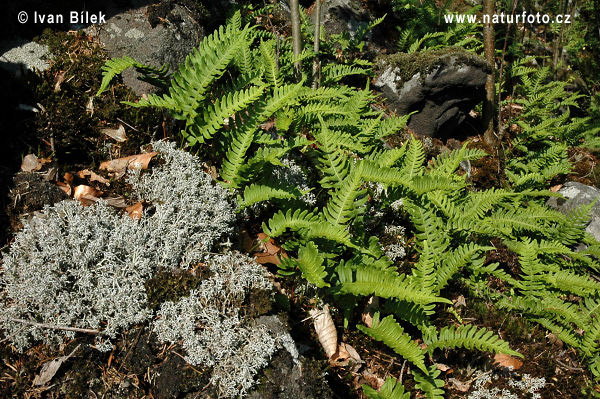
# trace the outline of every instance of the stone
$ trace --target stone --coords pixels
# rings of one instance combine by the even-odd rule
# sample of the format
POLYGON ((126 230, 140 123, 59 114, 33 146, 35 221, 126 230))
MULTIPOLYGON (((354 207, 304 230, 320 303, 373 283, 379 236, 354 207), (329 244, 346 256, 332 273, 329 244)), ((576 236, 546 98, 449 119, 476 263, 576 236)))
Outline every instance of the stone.
POLYGON ((47 61, 49 54, 48 47, 34 42, 23 40, 14 41, 2 42, 0 45, 0 66, 7 70, 16 76, 20 76, 22 72, 21 68, 27 69, 31 71, 44 71, 50 67, 47 61))
MULTIPOLYGON (((551 197, 547 202, 547 205, 563 213, 567 214, 581 207, 581 206, 590 204, 591 202, 600 198, 600 191, 597 187, 590 186, 577 182, 567 182, 559 189, 558 193, 563 195, 564 198, 551 197)), ((586 230, 590 234, 596 239, 600 241, 600 200, 593 207, 590 214, 591 218, 586 230)))
MULTIPOLYGON (((358 30, 369 23, 371 18, 367 10, 362 7, 361 1, 357 0, 325 0, 321 6, 321 22, 327 34, 341 34, 345 32, 349 33, 352 39, 358 30)), ((316 15, 313 11, 311 18, 314 24, 316 15)))
MULTIPOLYGON (((161 67, 165 64, 169 65, 173 73, 200 42, 205 35, 205 29, 198 21, 198 14, 189 8, 176 4, 172 1, 163 0, 160 4, 134 8, 115 14, 108 19, 105 24, 94 25, 88 29, 88 32, 98 37, 111 58, 129 56, 142 63, 156 67, 161 67)), ((154 92, 156 88, 150 84, 137 79, 139 73, 129 68, 122 75, 124 83, 131 88, 138 95, 154 92)))
POLYGON ((439 50, 432 50, 410 54, 402 53, 378 57, 376 66, 377 74, 374 86, 382 92, 390 109, 403 116, 414 112, 406 126, 414 132, 421 135, 445 139, 456 136, 461 125, 469 116, 470 111, 485 98, 485 83, 487 74, 492 70, 484 59, 459 48, 450 48, 439 50))

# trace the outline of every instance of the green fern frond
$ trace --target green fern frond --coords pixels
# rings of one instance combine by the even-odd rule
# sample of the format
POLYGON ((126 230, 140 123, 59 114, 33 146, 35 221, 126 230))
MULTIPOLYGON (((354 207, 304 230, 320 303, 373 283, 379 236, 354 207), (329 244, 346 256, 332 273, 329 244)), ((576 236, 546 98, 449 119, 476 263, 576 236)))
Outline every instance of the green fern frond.
POLYGON ((348 266, 340 267, 336 269, 339 279, 341 292, 364 296, 375 295, 384 298, 392 298, 398 300, 402 300, 424 305, 437 302, 444 303, 452 303, 447 299, 439 297, 430 292, 419 288, 404 275, 400 275, 369 266, 361 266, 353 273, 352 269, 348 266))
POLYGON ((372 399, 410 399, 410 393, 405 391, 405 389, 403 385, 393 377, 388 377, 383 385, 378 392, 369 386, 365 384, 362 385, 363 391, 367 398, 372 399))
POLYGON ((329 284, 323 280, 327 275, 323 262, 324 262, 324 258, 318 251, 316 245, 312 242, 308 242, 306 246, 301 247, 298 251, 298 256, 297 263, 303 277, 311 283, 320 288, 329 286, 329 284))
POLYGON ((367 76, 371 73, 369 69, 352 66, 348 65, 340 64, 335 64, 331 63, 322 68, 323 82, 324 85, 329 85, 339 81, 345 77, 355 75, 363 75, 367 76))
POLYGON ((376 340, 383 342, 398 354, 415 365, 421 370, 426 371, 424 353, 417 343, 412 339, 396 321, 392 315, 385 317, 381 322, 378 311, 374 316, 372 322, 372 327, 368 327, 360 325, 356 326, 359 330, 376 340))
POLYGON ((302 193, 297 187, 292 186, 257 184, 251 184, 244 188, 243 196, 238 195, 238 206, 241 208, 247 207, 259 202, 275 199, 288 199, 301 197, 302 193))
POLYGON ((450 326, 444 327, 435 335, 424 336, 425 343, 427 344, 427 352, 432 353, 435 349, 444 348, 456 348, 460 347, 468 349, 477 349, 483 351, 488 351, 494 353, 502 353, 523 358, 523 355, 511 349, 506 341, 501 339, 492 331, 472 325, 468 325, 460 327, 450 326))
POLYGON ((263 231, 270 237, 277 237, 283 234, 288 229, 295 231, 302 229, 309 229, 314 223, 318 223, 320 219, 317 215, 307 210, 298 209, 294 211, 288 208, 287 212, 280 211, 275 214, 267 223, 263 222, 263 231))

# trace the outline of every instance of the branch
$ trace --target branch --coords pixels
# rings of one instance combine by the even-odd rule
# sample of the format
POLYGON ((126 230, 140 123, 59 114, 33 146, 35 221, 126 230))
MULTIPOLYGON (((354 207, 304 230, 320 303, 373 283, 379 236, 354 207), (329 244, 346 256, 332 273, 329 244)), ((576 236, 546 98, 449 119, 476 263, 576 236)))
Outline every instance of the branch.
POLYGON ((64 326, 50 325, 52 324, 39 323, 21 319, 9 318, 7 320, 11 321, 29 325, 40 328, 44 328, 51 329, 68 331, 86 333, 95 335, 100 333, 100 331, 92 329, 79 328, 73 327, 64 326))

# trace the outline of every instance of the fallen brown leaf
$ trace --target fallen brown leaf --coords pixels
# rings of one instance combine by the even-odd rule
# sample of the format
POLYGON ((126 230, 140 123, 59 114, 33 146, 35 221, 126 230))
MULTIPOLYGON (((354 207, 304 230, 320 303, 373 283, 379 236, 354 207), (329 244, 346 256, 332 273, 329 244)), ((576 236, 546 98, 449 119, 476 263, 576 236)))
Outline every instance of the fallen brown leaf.
POLYGON ((85 170, 82 170, 77 173, 78 177, 84 179, 88 176, 91 183, 95 181, 104 184, 108 186, 111 185, 109 181, 103 177, 88 169, 83 169, 85 170))
POLYGON ((58 181, 57 183, 56 181, 57 186, 70 197, 72 193, 72 188, 70 185, 63 182, 58 181))
POLYGON ((143 205, 141 201, 137 203, 127 207, 126 210, 131 218, 136 220, 141 219, 141 218, 143 214, 143 205))
POLYGON ((114 197, 106 198, 105 200, 107 204, 116 208, 127 208, 127 204, 125 198, 121 196, 116 196, 118 197, 114 197))
POLYGON ((452 385, 452 389, 456 390, 460 392, 466 392, 470 389, 472 380, 470 380, 463 382, 455 378, 449 378, 448 380, 452 385))
POLYGON ((98 200, 103 193, 103 192, 96 189, 92 187, 84 185, 79 185, 74 188, 73 193, 73 198, 80 201, 84 206, 90 205, 98 200))
POLYGON ((27 154, 24 158, 21 165, 21 170, 27 172, 31 172, 40 170, 44 164, 50 162, 50 159, 46 158, 39 159, 36 155, 32 154, 27 154))
POLYGON ((459 308, 457 307, 466 306, 466 301, 464 296, 463 295, 459 295, 454 302, 454 307, 459 308))
POLYGON ((71 185, 73 185, 74 177, 71 173, 67 172, 63 175, 63 178, 66 184, 71 185))
POLYGON ((523 366, 523 362, 516 358, 506 354, 501 353, 497 353, 494 357, 494 363, 502 367, 508 368, 512 370, 517 370, 523 366))
POLYGON ((379 308, 379 301, 378 297, 371 296, 365 307, 361 316, 362 321, 367 327, 371 328, 374 314, 379 308))
POLYGON ((106 170, 107 172, 116 174, 117 177, 120 177, 124 175, 127 169, 147 169, 151 160, 154 156, 158 154, 157 152, 138 154, 101 163, 99 167, 100 170, 106 170))
POLYGON ((115 129, 111 128, 107 128, 101 129, 101 132, 106 135, 112 138, 116 141, 119 142, 123 142, 127 139, 124 126, 121 123, 118 128, 115 129))
POLYGON ((563 185, 561 184, 560 184, 550 187, 549 191, 554 192, 558 192, 563 185))
POLYGON ((281 262, 279 257, 287 257, 287 253, 279 245, 275 244, 274 240, 263 233, 259 233, 257 236, 256 244, 251 247, 256 247, 259 251, 254 254, 258 263, 263 264, 272 264, 279 265, 281 262))
POLYGON ((329 360, 338 350, 337 338, 337 332, 330 313, 328 305, 325 305, 322 310, 312 309, 309 313, 313 320, 314 327, 320 342, 329 360))
POLYGON ((54 359, 43 364, 39 374, 35 376, 33 383, 34 386, 41 386, 45 385, 50 382, 61 366, 64 362, 74 355, 80 345, 79 345, 68 355, 64 356, 54 359))

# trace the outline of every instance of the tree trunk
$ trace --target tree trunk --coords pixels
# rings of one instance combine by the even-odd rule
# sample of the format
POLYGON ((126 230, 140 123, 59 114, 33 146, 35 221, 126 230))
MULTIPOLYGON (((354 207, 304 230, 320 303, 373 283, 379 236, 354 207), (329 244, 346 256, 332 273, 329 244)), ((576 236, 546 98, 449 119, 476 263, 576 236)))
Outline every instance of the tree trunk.
POLYGON ((315 89, 319 88, 321 83, 321 68, 319 56, 320 46, 320 22, 321 4, 321 0, 316 0, 315 9, 314 8, 315 16, 314 44, 315 57, 313 63, 313 75, 312 88, 315 89))
POLYGON ((484 24, 483 32, 484 40, 484 53, 486 61, 491 65, 492 71, 487 77, 485 88, 486 90, 486 97, 483 104, 482 113, 483 124, 485 128, 484 139, 487 145, 496 146, 496 136, 494 130, 495 75, 495 50, 494 29, 491 21, 494 10, 494 0, 484 0, 484 14, 489 15, 489 22, 484 24))
MULTIPOLYGON (((299 4, 299 0, 290 0, 291 18, 292 29, 293 47, 293 53, 295 58, 299 57, 301 53, 301 49, 302 45, 301 40, 300 21, 299 4)), ((298 81, 301 77, 301 62, 298 60, 294 62, 294 67, 296 78, 298 81)))

